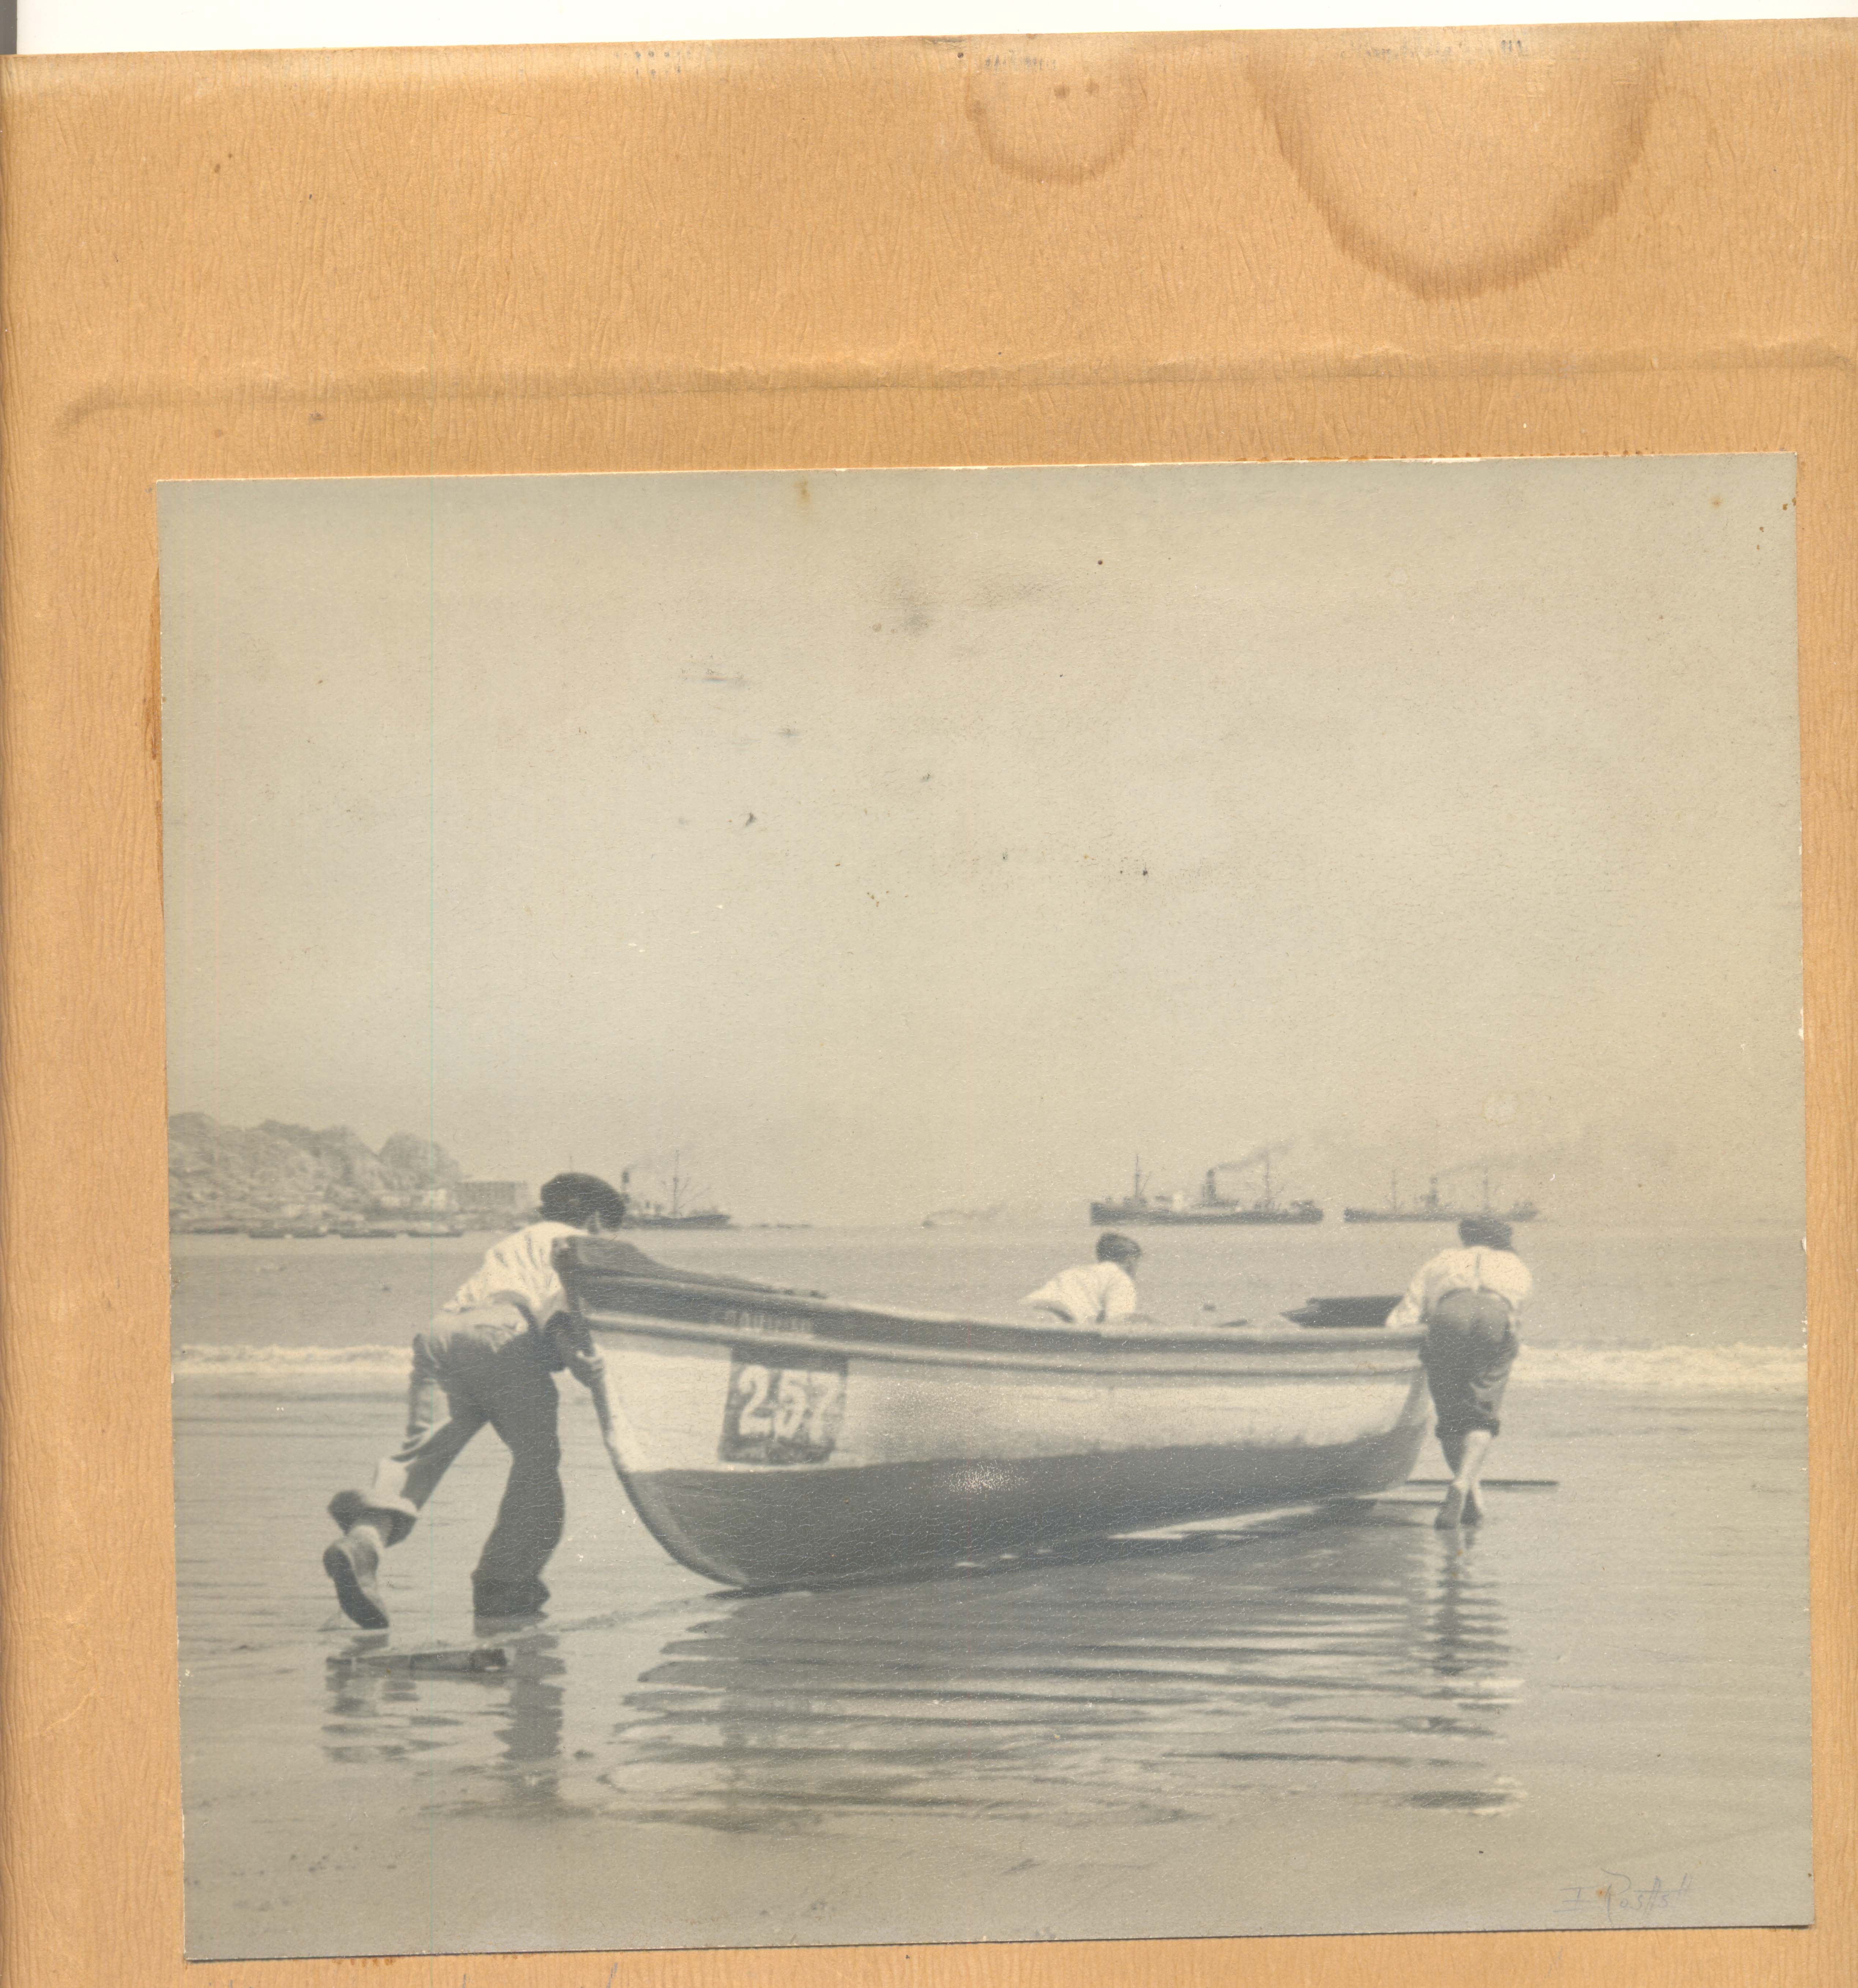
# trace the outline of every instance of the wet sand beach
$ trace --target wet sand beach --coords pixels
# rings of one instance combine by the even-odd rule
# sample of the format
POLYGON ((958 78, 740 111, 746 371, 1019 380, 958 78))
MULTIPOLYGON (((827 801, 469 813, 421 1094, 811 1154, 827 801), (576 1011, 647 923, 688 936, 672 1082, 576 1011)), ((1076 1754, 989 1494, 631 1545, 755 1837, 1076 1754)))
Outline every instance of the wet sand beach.
MULTIPOLYGON (((643 1530, 612 1477, 580 1391, 563 1384, 569 1532, 551 1565, 549 1618, 516 1634, 475 1637, 467 1576, 501 1490, 505 1452, 486 1432, 387 1564, 390 1631, 363 1635, 335 1611, 319 1557, 332 1532, 322 1505, 395 1435, 407 1336, 475 1263, 478 1246, 177 1241, 175 1402, 188 1952, 191 1957, 1475 1928, 1796 1923, 1810 1916, 1803 1388, 1797 1237, 1577 1233, 1544 1228, 1523 1242, 1542 1285, 1490 1474, 1557 1480, 1558 1489, 1492 1489, 1487 1526, 1455 1537, 1432 1528, 1436 1489, 1416 1486, 1366 1508, 1212 1524, 930 1577, 809 1593, 729 1595, 674 1564, 643 1530), (481 1645, 492 1669, 434 1668, 481 1645)), ((666 1259, 924 1304, 1009 1300, 1077 1251, 1075 1232, 972 1236, 877 1231, 640 1239, 666 1259)), ((1144 1293, 1160 1315, 1263 1314, 1316 1293, 1397 1289, 1434 1236, 1333 1229, 1310 1234, 1154 1239, 1144 1293)))

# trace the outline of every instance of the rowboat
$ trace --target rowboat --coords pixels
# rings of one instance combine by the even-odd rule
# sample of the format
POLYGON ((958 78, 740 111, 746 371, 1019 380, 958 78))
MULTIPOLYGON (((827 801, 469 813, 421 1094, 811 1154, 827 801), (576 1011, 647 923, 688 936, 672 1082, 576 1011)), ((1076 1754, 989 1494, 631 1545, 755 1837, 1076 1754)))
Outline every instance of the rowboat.
POLYGON ((616 1462, 639 1516, 668 1552, 692 1570, 733 1587, 782 1587, 987 1558, 1014 1550, 1245 1511, 1375 1496, 1408 1476, 1430 1424, 1418 1332, 1303 1329, 1282 1320, 1261 1326, 1079 1327, 1052 1319, 968 1317, 871 1305, 667 1267, 619 1239, 572 1237, 558 1245, 556 1260, 572 1307, 604 1355, 616 1462))
POLYGON ((1284 1314, 1296 1324, 1326 1330, 1380 1328, 1400 1300, 1398 1293, 1379 1296, 1310 1298, 1306 1304, 1284 1314))

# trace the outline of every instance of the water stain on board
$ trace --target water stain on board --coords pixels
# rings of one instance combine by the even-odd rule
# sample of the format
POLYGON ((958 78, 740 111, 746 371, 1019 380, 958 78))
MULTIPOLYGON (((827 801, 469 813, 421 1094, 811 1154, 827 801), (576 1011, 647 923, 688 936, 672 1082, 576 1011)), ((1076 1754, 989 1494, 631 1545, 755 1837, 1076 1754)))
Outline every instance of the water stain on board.
POLYGON ((1346 63, 1311 62, 1279 38, 1265 37, 1246 66, 1252 85, 1298 183, 1343 252, 1424 299, 1466 298, 1515 286, 1562 262, 1616 211, 1643 151, 1666 52, 1678 29, 1649 24, 1596 39, 1571 29, 1471 29, 1360 38, 1357 57, 1346 63))
POLYGON ((886 620, 876 625, 875 633, 886 627, 913 636, 924 634, 934 624, 936 616, 933 595, 912 573, 904 570, 894 575, 883 594, 886 620))
POLYGON ((990 42, 986 56, 968 65, 964 111, 991 162, 1018 178, 1040 184, 1078 184, 1097 177, 1123 157, 1133 143, 1144 108, 1140 69, 1133 59, 1099 37, 1039 36, 1012 45, 990 42))

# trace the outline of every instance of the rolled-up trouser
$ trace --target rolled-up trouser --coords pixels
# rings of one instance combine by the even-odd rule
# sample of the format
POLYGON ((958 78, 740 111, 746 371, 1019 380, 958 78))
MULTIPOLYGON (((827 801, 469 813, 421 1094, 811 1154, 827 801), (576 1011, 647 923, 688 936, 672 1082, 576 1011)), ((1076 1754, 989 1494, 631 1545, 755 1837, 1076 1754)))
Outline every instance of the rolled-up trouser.
POLYGON ((488 1422, 512 1452, 510 1471, 494 1527, 485 1543, 472 1579, 481 1595, 532 1590, 562 1533, 565 1514, 557 1428, 558 1398, 547 1347, 517 1307, 500 1303, 438 1316, 432 1328, 414 1336, 406 1435, 399 1449, 378 1464, 373 1483, 360 1497, 371 1510, 394 1515, 393 1536, 403 1538, 450 1465, 488 1422))
POLYGON ((1501 1297, 1488 1290, 1465 1290, 1450 1291, 1437 1301, 1427 1320, 1427 1334, 1421 1356, 1437 1414, 1437 1432, 1441 1442, 1451 1442, 1477 1428, 1497 1435, 1500 1427, 1498 1411, 1520 1345, 1510 1307, 1501 1297))

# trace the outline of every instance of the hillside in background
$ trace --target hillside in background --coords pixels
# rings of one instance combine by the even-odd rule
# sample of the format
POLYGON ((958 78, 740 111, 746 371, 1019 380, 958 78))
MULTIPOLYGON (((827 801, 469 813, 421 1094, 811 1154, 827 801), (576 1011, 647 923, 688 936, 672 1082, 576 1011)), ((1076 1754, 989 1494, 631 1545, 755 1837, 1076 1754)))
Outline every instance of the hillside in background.
POLYGON ((410 1134, 394 1134, 377 1153, 346 1126, 319 1130, 274 1121, 248 1129, 226 1125, 202 1113, 183 1113, 169 1120, 171 1225, 182 1229, 204 1223, 282 1222, 312 1223, 385 1208, 417 1209, 456 1185, 462 1171, 440 1145, 410 1134))

